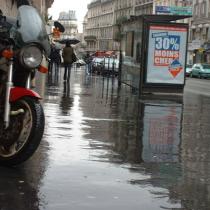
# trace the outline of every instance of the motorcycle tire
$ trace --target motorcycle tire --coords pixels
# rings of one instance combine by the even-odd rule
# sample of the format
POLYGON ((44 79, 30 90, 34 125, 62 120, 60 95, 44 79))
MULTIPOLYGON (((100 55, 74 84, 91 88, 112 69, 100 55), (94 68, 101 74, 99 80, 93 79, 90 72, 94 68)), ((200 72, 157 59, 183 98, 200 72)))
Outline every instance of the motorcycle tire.
POLYGON ((43 135, 44 131, 45 121, 44 112, 39 100, 35 98, 31 97, 24 97, 16 101, 11 104, 11 111, 19 110, 23 110, 22 113, 10 117, 10 123, 9 127, 0 134, 0 165, 9 166, 17 165, 22 163, 31 157, 37 149, 39 145, 43 135))

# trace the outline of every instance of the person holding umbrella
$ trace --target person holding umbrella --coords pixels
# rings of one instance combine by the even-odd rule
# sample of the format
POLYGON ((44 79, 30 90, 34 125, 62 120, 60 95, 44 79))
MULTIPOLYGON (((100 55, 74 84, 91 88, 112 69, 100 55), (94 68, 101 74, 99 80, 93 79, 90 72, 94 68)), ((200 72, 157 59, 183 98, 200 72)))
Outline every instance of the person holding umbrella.
POLYGON ((73 62, 75 62, 75 54, 73 48, 71 46, 69 41, 67 41, 66 44, 67 45, 63 48, 62 55, 64 63, 65 73, 64 71, 64 76, 63 80, 66 81, 66 80, 68 81, 70 80, 71 68, 73 62))

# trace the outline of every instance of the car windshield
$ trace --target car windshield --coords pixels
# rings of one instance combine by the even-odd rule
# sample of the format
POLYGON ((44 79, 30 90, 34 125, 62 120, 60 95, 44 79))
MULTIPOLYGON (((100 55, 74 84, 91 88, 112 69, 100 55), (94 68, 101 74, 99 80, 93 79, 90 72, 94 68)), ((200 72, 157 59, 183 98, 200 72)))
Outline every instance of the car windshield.
POLYGON ((210 64, 203 64, 203 68, 206 69, 210 69, 210 64))
POLYGON ((101 58, 95 58, 94 57, 93 62, 97 62, 95 63, 103 61, 105 59, 101 58))
POLYGON ((116 59, 112 58, 105 58, 105 62, 108 63, 113 63, 114 62, 115 63, 120 62, 116 59))

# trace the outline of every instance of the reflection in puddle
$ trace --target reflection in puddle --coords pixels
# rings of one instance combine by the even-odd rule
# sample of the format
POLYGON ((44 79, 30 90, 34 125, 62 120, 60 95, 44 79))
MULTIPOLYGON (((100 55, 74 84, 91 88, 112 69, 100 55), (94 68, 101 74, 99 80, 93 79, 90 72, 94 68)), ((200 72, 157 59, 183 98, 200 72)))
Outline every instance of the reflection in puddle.
POLYGON ((210 172, 209 167, 209 149, 210 130, 208 126, 210 122, 210 99, 189 94, 184 97, 183 103, 178 101, 154 100, 149 99, 139 100, 137 95, 133 95, 128 88, 117 89, 117 80, 114 78, 90 77, 74 71, 69 86, 62 85, 57 96, 52 97, 52 88, 48 93, 45 108, 48 121, 44 139, 50 143, 49 157, 50 163, 50 169, 43 182, 43 190, 46 194, 46 198, 51 205, 56 202, 51 194, 46 190, 48 186, 53 186, 52 178, 64 191, 63 198, 66 202, 65 194, 71 194, 71 206, 81 208, 80 204, 89 203, 86 207, 93 205, 90 200, 94 200, 94 206, 100 207, 101 203, 111 203, 121 209, 128 209, 128 203, 132 209, 206 209, 210 206, 209 189, 210 172), (112 198, 117 198, 113 202, 112 198), (53 178, 54 173, 57 177, 53 178))
POLYGON ((140 105, 143 109, 141 113, 143 116, 141 117, 143 124, 143 137, 142 135, 143 143, 143 154, 142 154, 144 162, 178 162, 179 156, 179 149, 181 128, 180 124, 182 119, 182 104, 145 104, 140 105))

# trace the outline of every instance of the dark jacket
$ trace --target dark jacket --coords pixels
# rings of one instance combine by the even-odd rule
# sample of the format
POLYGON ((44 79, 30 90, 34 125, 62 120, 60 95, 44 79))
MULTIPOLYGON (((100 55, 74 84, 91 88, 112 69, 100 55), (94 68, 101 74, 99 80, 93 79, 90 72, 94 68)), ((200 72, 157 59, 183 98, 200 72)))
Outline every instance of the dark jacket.
POLYGON ((72 64, 73 63, 73 59, 72 59, 74 52, 73 48, 70 46, 68 47, 64 47, 63 49, 62 56, 65 64, 72 64))
POLYGON ((84 58, 84 60, 86 63, 87 64, 91 63, 92 61, 92 55, 91 57, 88 53, 84 58))
POLYGON ((60 64, 61 62, 60 50, 55 48, 52 48, 51 51, 50 58, 52 62, 60 64))

